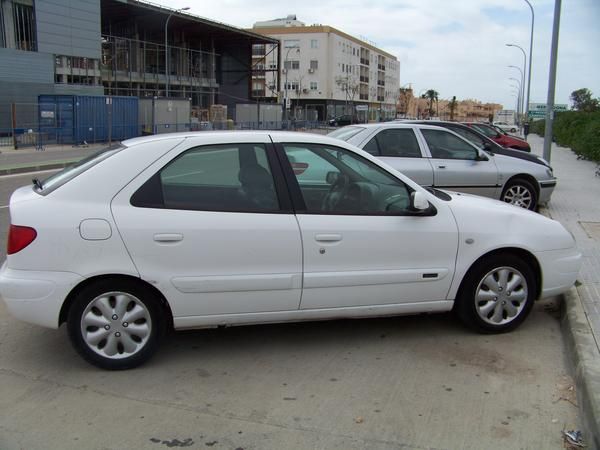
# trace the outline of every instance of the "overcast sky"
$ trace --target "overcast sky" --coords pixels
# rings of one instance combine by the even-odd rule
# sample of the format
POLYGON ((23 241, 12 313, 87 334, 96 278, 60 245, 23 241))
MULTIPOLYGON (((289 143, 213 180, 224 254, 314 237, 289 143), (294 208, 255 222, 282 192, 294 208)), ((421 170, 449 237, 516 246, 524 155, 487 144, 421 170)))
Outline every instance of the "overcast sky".
MULTIPOLYGON (((509 109, 513 109, 517 98, 511 96, 511 77, 520 78, 519 72, 507 65, 523 66, 523 55, 518 48, 504 46, 508 42, 523 47, 529 59, 530 11, 524 0, 372 0, 369 5, 365 0, 305 0, 301 1, 269 0, 254 1, 228 0, 208 2, 193 0, 153 0, 159 3, 176 8, 190 6, 190 13, 243 28, 251 28, 254 22, 293 15, 308 25, 317 23, 332 26, 357 37, 365 37, 384 50, 397 56, 400 62, 400 85, 411 83, 416 95, 427 89, 436 89, 442 98, 451 98, 454 94, 459 99, 473 98, 486 102, 499 102, 509 109)), ((600 0, 564 0, 562 4, 556 92, 556 103, 569 103, 569 95, 574 90, 585 87, 590 88, 596 97, 600 97, 600 0)), ((546 103, 554 0, 530 0, 535 10, 535 21, 531 91, 531 102, 546 103)))

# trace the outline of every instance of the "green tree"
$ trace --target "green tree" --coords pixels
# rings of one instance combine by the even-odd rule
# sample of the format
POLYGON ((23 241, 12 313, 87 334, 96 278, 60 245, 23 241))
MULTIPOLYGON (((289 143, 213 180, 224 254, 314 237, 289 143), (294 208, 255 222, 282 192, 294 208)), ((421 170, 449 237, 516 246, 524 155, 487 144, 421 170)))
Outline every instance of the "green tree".
POLYGON ((573 108, 578 111, 590 112, 594 112, 600 108, 600 99, 592 99, 592 93, 589 89, 585 88, 581 88, 572 92, 570 98, 573 104, 573 108))
POLYGON ((429 113, 429 117, 433 116, 434 111, 433 107, 433 103, 436 102, 437 105, 439 94, 439 93, 433 89, 428 89, 422 96, 422 98, 427 99, 429 102, 429 107, 428 109, 429 113))

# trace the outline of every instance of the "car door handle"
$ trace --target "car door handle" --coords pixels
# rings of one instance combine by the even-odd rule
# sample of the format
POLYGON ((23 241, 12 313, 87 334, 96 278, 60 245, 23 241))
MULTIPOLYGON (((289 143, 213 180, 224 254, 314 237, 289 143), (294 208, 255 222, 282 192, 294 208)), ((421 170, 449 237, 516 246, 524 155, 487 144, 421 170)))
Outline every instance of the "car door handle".
POLYGON ((342 235, 340 234, 316 234, 314 239, 318 242, 337 242, 342 240, 342 235))
POLYGON ((439 165, 438 168, 443 169, 447 168, 446 167, 445 165, 439 165))
POLYGON ((178 242, 183 240, 183 235, 178 233, 163 233, 161 234, 155 234, 153 237, 154 241, 159 242, 165 243, 174 242, 178 242))

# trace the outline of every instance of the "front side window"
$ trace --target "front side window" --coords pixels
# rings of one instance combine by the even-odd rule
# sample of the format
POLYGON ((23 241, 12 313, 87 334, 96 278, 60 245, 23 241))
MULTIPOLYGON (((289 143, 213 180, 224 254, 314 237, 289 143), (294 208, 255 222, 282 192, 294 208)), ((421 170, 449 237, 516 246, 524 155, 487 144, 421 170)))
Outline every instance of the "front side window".
POLYGON ((409 211, 410 199, 410 190, 405 184, 374 164, 347 150, 319 145, 297 144, 284 145, 284 149, 296 176, 305 205, 307 213, 320 214, 364 215, 400 215, 409 211))
POLYGON ((441 159, 475 160, 477 157, 477 151, 467 142, 447 131, 442 130, 422 129, 421 131, 426 141, 431 153, 432 158, 441 159))
POLYGON ((133 196, 131 202, 135 206, 174 209, 238 212, 274 212, 279 210, 279 204, 264 144, 230 144, 198 147, 188 150, 170 162, 140 188, 133 196))
POLYGON ((388 129, 380 132, 375 136, 380 152, 381 156, 419 158, 422 156, 416 137, 412 129, 388 129))

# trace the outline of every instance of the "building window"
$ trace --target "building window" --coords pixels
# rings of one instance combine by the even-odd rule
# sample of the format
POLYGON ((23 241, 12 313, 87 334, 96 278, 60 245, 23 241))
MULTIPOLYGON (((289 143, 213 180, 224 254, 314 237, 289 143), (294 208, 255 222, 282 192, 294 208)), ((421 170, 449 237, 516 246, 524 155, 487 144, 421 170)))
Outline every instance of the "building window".
POLYGON ((311 41, 311 48, 315 49, 319 48, 318 41, 319 40, 313 39, 311 41))
POLYGON ((318 83, 316 82, 311 81, 310 84, 310 90, 313 91, 319 90, 318 89, 318 83))
POLYGON ((300 40, 296 39, 292 40, 284 40, 284 47, 287 48, 295 48, 300 46, 300 40))
POLYGON ((284 69, 297 70, 299 69, 300 65, 298 60, 287 60, 289 61, 284 61, 284 69))
POLYGON ((299 82, 297 81, 288 81, 287 85, 284 86, 286 86, 285 89, 289 91, 295 91, 299 90, 299 82))
POLYGON ((311 60, 310 63, 310 69, 316 70, 317 68, 318 70, 318 60, 311 60))
POLYGON ((35 25, 33 11, 33 6, 17 3, 13 3, 13 13, 15 42, 15 47, 17 50, 36 51, 37 47, 35 40, 35 25))
POLYGON ((341 68, 342 72, 345 72, 345 65, 346 64, 342 63, 341 68))
POLYGON ((252 46, 252 55, 255 56, 264 56, 265 54, 265 45, 261 44, 256 44, 252 46))

